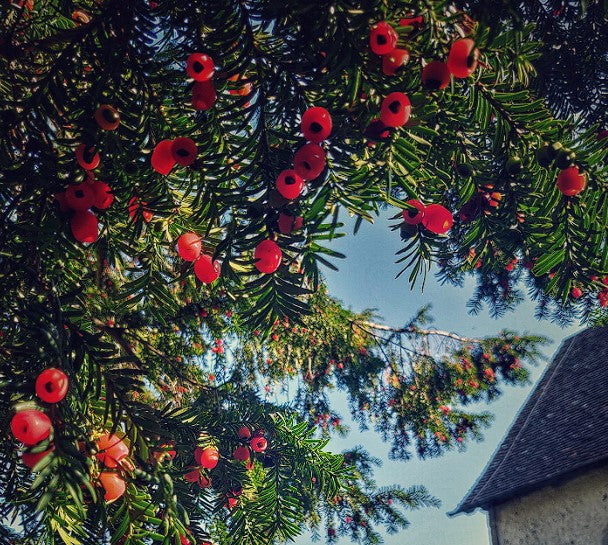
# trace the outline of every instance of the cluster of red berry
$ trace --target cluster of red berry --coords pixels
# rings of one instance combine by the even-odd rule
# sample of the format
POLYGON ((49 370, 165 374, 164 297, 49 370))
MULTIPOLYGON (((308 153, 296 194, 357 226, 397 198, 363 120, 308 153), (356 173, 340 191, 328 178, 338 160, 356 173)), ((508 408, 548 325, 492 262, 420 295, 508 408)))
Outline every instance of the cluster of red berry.
POLYGON ((121 438, 114 434, 104 433, 96 440, 97 451, 96 455, 99 461, 108 469, 114 470, 112 471, 101 471, 99 475, 99 480, 105 491, 104 498, 106 501, 111 502, 121 497, 126 492, 126 484, 123 476, 118 471, 124 469, 130 470, 134 468, 126 459, 129 454, 129 448, 121 438))
MULTIPOLYGON (((82 143, 75 152, 77 162, 87 173, 87 181, 69 185, 65 191, 54 194, 62 212, 73 212, 70 222, 71 230, 74 238, 80 242, 95 242, 98 237, 98 219, 90 209, 105 210, 112 204, 114 198, 109 185, 104 182, 95 179, 93 172, 100 164, 100 156, 94 146, 82 143)), ((95 111, 95 119, 101 129, 110 131, 116 129, 120 123, 120 117, 118 113, 111 105, 103 104, 95 111)))
MULTIPOLYGON (((452 44, 447 62, 433 61, 427 64, 422 70, 422 81, 425 89, 434 90, 444 89, 449 83, 451 75, 460 78, 469 77, 477 67, 479 52, 472 39, 460 39, 452 44)), ((383 57, 382 68, 385 75, 393 76, 409 61, 410 55, 408 51, 397 47, 398 35, 392 26, 384 20, 371 26, 369 41, 372 52, 383 57)), ((392 92, 383 99, 379 118, 372 120, 365 133, 373 139, 379 140, 388 138, 391 129, 405 125, 409 120, 411 113, 411 104, 407 95, 400 92, 392 92)), ((432 204, 425 206, 420 200, 411 200, 407 203, 413 207, 402 211, 405 224, 412 226, 421 224, 430 231, 437 234, 445 234, 453 224, 453 217, 445 207, 439 204, 432 204)), ((422 17, 405 18, 400 21, 401 26, 416 27, 422 24, 422 17)))
POLYGON ((192 104, 195 109, 204 111, 210 109, 215 103, 217 96, 212 80, 215 73, 215 67, 213 61, 209 55, 202 53, 193 53, 187 58, 186 71, 188 76, 195 80, 192 90, 192 104))
MULTIPOLYGON (((55 448, 52 443, 47 446, 38 445, 49 437, 52 426, 51 420, 44 412, 34 409, 27 409, 18 412, 14 415, 10 423, 11 431, 15 438, 31 449, 22 454, 22 460, 31 470, 55 448)), ((38 375, 35 385, 35 391, 39 399, 46 403, 54 404, 63 400, 67 393, 69 382, 64 372, 55 368, 48 368, 38 375)))
POLYGON ((213 260, 212 254, 206 253, 202 253, 202 246, 201 237, 195 233, 188 232, 181 235, 178 240, 177 246, 179 255, 186 261, 194 262, 194 271, 195 275, 201 282, 206 284, 213 283, 220 276, 220 264, 217 260, 213 260))
MULTIPOLYGON (((208 488, 212 486, 212 482, 209 471, 215 468, 219 462, 220 456, 219 450, 215 446, 197 447, 194 451, 194 458, 196 465, 189 470, 183 477, 187 482, 195 483, 202 488, 208 488)), ((238 437, 241 444, 237 446, 233 454, 233 459, 242 462, 246 462, 246 470, 252 470, 254 466, 254 460, 251 453, 262 453, 266 451, 267 447, 267 441, 264 435, 264 431, 259 429, 252 433, 248 426, 242 425, 238 432, 238 437)), ((242 487, 229 492, 226 496, 227 502, 226 507, 231 509, 236 505, 238 496, 242 493, 242 487)))

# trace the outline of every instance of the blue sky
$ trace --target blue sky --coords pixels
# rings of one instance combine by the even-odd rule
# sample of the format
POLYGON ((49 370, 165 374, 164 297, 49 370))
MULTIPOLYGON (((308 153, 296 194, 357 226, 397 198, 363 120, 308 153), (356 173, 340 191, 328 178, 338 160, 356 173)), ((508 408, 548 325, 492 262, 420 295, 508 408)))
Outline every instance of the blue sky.
MULTIPOLYGON (((394 279, 400 268, 395 263, 395 252, 402 246, 398 232, 390 230, 387 218, 395 212, 391 209, 373 225, 365 224, 356 236, 349 235, 335 242, 331 247, 346 254, 347 258, 338 262, 339 272, 326 271, 326 276, 330 293, 355 310, 376 308, 386 324, 398 326, 407 322, 422 305, 432 303, 436 327, 456 331, 468 336, 482 336, 495 333, 504 328, 543 334, 554 341, 543 350, 549 360, 563 339, 581 329, 578 323, 563 329, 554 324, 534 319, 534 306, 530 301, 520 305, 516 311, 498 320, 491 318, 487 312, 473 317, 467 313, 466 303, 473 291, 475 280, 469 279, 464 288, 440 285, 430 276, 423 294, 418 285, 412 292, 407 282, 407 275, 394 279)), ((485 514, 461 515, 451 518, 446 513, 455 507, 475 481, 489 460, 545 366, 544 362, 532 371, 532 383, 524 387, 507 388, 502 398, 487 406, 496 416, 491 428, 486 431, 484 442, 470 444, 465 452, 454 452, 434 460, 402 462, 392 461, 386 456, 387 448, 373 432, 360 433, 354 425, 349 438, 331 441, 330 448, 338 450, 360 443, 372 453, 383 460, 383 466, 376 471, 376 479, 379 485, 398 484, 405 486, 423 484, 443 502, 439 509, 423 509, 410 514, 411 527, 399 534, 385 537, 386 545, 424 544, 429 545, 489 545, 489 540, 485 514)), ((310 543, 309 536, 303 536, 295 543, 302 545, 310 543)), ((348 412, 344 403, 339 400, 337 406, 344 415, 348 412)))

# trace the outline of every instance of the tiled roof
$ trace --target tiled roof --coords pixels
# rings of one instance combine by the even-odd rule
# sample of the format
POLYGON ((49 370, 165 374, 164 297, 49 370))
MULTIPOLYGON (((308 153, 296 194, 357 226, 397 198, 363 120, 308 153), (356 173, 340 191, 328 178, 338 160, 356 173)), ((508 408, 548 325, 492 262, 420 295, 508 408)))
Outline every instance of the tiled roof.
POLYGON ((483 473, 453 514, 472 511, 477 508, 485 508, 523 494, 580 471, 586 467, 608 462, 608 327, 599 327, 586 330, 564 341, 536 387, 519 413, 514 423, 483 473))

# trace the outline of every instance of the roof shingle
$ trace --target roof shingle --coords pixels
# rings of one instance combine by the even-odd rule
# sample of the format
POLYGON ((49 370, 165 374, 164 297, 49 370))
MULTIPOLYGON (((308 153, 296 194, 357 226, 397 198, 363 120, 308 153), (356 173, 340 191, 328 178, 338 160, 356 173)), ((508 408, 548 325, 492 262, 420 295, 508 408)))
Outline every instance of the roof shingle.
POLYGON ((585 467, 608 461, 608 326, 588 329, 564 340, 553 360, 516 418, 514 423, 479 479, 453 513, 470 512, 479 507, 484 508, 523 494, 579 471, 585 467))

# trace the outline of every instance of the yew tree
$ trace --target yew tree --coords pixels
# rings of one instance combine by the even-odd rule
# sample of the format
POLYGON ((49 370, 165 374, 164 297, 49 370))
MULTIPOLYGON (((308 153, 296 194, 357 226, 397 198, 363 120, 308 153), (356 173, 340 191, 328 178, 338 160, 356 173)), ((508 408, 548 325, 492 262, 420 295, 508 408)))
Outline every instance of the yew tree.
POLYGON ((526 2, 490 13, 476 2, 225 0, 215 2, 22 0, 2 3, 0 39, 0 536, 4 544, 267 544, 291 540, 307 528, 330 543, 345 535, 360 543, 378 543, 382 531, 395 532, 407 526, 405 511, 438 503, 423 486, 378 486, 372 477, 375 461, 362 446, 337 455, 326 447, 332 434, 348 434, 347 419, 332 406, 332 391, 344 392, 354 424, 378 431, 394 459, 434 456, 478 438, 491 417, 474 403, 498 397, 504 386, 525 381, 544 338, 507 331, 478 340, 433 328, 426 308, 394 327, 383 324, 371 312, 351 312, 326 292, 322 267, 336 268, 340 255, 330 241, 345 234, 344 218, 355 217, 355 230, 384 212, 394 216, 394 228, 386 237, 401 237, 399 277, 418 290, 432 266, 442 280, 459 284, 469 274, 479 281, 470 310, 486 305, 497 315, 516 306, 525 280, 541 315, 565 322, 574 318, 600 319, 608 300, 607 134, 597 124, 599 107, 566 107, 552 96, 540 97, 549 35, 531 22, 526 2))

